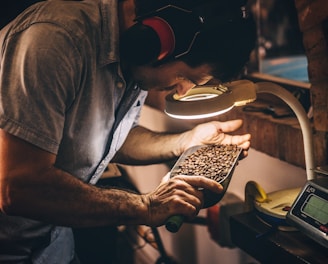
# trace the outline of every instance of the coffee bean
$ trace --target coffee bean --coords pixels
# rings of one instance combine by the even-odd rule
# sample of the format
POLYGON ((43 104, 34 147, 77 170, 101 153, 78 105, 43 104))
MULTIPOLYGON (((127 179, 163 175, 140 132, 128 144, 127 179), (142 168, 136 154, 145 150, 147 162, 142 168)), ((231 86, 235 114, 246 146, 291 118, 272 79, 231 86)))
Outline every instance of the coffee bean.
POLYGON ((220 181, 224 179, 229 173, 238 159, 241 152, 241 148, 236 145, 209 145, 197 149, 197 150, 190 154, 184 159, 179 163, 174 166, 178 169, 174 170, 174 175, 182 174, 183 175, 193 175, 204 176, 212 179, 216 181, 220 181))

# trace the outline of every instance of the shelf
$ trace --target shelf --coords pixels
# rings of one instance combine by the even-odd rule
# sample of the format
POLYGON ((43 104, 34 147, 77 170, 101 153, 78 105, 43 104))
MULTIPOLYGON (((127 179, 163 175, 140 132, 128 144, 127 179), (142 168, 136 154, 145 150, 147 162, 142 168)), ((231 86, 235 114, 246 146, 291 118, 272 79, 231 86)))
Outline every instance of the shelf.
POLYGON ((298 231, 282 231, 274 229, 268 225, 259 220, 254 212, 249 212, 232 216, 230 219, 231 237, 234 244, 241 249, 262 263, 288 263, 299 264, 303 263, 312 264, 324 264, 328 263, 328 250, 298 231))

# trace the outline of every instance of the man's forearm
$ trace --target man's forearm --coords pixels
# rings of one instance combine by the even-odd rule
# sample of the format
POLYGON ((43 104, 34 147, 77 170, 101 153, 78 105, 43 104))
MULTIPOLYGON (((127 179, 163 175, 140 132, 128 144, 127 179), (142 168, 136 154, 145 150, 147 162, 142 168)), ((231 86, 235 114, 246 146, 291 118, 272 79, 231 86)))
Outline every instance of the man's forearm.
POLYGON ((184 134, 172 134, 166 133, 154 132, 143 127, 137 126, 131 130, 126 140, 121 148, 112 161, 127 164, 136 165, 140 165, 156 163, 165 161, 173 159, 179 156, 184 151, 181 147, 180 141, 183 135, 184 134))
MULTIPOLYGON (((36 177, 25 176, 24 186, 12 184, 8 187, 11 191, 7 196, 9 202, 1 204, 3 212, 10 215, 17 215, 57 225, 76 227, 109 225, 124 224, 134 224, 147 223, 147 219, 148 205, 145 196, 112 188, 108 189, 100 188, 84 183, 71 175, 53 167, 42 172, 36 177)), ((14 174, 13 177, 18 177, 14 174)))

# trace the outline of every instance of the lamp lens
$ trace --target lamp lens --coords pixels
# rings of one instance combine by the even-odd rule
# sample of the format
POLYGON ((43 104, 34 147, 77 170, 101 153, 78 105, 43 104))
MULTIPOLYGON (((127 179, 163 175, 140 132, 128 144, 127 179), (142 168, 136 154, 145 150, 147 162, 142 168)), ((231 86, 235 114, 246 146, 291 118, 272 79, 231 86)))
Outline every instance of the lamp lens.
POLYGON ((216 97, 219 95, 217 94, 203 93, 205 94, 195 94, 186 96, 179 99, 181 101, 194 101, 205 100, 216 97))

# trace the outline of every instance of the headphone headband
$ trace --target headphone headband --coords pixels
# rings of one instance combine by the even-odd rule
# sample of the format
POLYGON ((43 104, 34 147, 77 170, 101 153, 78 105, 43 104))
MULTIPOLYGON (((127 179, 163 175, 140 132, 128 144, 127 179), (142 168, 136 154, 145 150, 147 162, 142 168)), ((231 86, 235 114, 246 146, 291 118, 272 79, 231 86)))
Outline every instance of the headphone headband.
POLYGON ((193 10, 189 10, 173 5, 167 5, 135 18, 136 24, 126 31, 122 38, 121 51, 122 56, 129 61, 140 65, 150 63, 161 63, 172 58, 176 59, 190 52, 193 46, 201 32, 209 32, 218 28, 237 19, 246 19, 245 9, 243 7, 235 8, 230 12, 225 13, 224 10, 218 9, 203 5, 198 8, 193 8, 193 10))
MULTIPOLYGON (((203 19, 190 10, 185 9, 174 5, 167 5, 143 15, 136 18, 136 21, 145 25, 144 21, 147 21, 147 25, 151 27, 155 30, 157 34, 160 39, 162 45, 166 47, 170 47, 171 52, 166 52, 166 56, 162 56, 162 54, 159 54, 160 60, 164 59, 170 56, 177 58, 189 52, 190 49, 197 35, 200 31, 203 24, 203 19), (156 26, 154 22, 148 20, 156 17, 156 26), (173 35, 168 34, 168 27, 173 35), (159 21, 161 21, 161 25, 159 25, 159 21), (163 38, 167 36, 170 38, 163 38), (165 29, 165 32, 162 31, 165 29)), ((161 47, 161 50, 164 50, 164 47, 161 47)))

